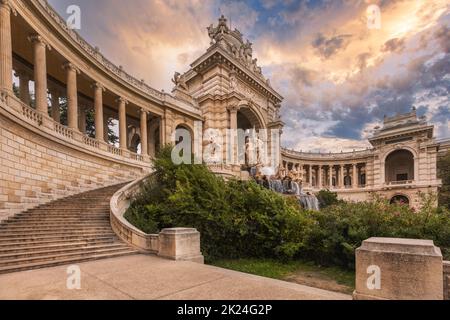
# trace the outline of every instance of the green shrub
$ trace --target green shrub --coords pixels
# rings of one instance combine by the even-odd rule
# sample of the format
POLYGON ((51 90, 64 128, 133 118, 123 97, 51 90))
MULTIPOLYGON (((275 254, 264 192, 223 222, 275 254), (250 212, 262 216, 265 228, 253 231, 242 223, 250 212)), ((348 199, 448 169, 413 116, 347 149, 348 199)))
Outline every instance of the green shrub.
POLYGON ((423 207, 418 213, 406 206, 392 205, 381 199, 375 199, 371 202, 349 203, 338 201, 334 194, 327 192, 321 193, 327 204, 320 212, 303 210, 295 198, 278 194, 263 188, 253 182, 244 182, 236 180, 226 181, 210 172, 205 165, 174 165, 170 159, 171 147, 165 147, 154 160, 155 173, 135 198, 125 216, 128 221, 147 233, 155 233, 163 228, 174 227, 195 227, 201 234, 201 247, 206 259, 210 261, 222 258, 274 258, 283 260, 295 258, 300 258, 314 261, 323 265, 337 265, 349 268, 354 268, 354 250, 361 245, 362 240, 372 237, 391 237, 432 239, 442 250, 445 257, 450 258, 450 212, 444 208, 437 209, 432 206, 435 200, 431 195, 423 195, 423 207))
POLYGON ((325 208, 332 205, 335 205, 341 202, 342 201, 338 200, 338 194, 334 192, 332 192, 328 190, 322 190, 316 195, 317 197, 319 202, 320 208, 325 208))
POLYGON ((300 236, 305 224, 297 202, 265 189, 253 182, 244 182, 236 180, 226 181, 210 172, 205 165, 174 165, 170 159, 171 151, 170 147, 165 147, 154 160, 155 175, 135 198, 125 216, 128 221, 145 232, 152 233, 168 227, 194 227, 202 234, 202 251, 207 259, 249 257, 275 257, 290 258, 300 249, 302 236, 300 236))

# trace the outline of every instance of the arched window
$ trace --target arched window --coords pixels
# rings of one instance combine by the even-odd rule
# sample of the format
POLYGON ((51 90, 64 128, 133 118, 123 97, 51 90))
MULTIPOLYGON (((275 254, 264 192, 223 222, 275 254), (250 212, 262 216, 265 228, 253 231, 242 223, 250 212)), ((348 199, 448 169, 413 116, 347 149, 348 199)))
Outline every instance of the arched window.
POLYGON ((409 201, 408 197, 407 197, 403 195, 396 195, 390 200, 390 204, 396 204, 405 205, 409 205, 409 201))
POLYGON ((410 151, 402 149, 403 150, 397 150, 389 154, 385 162, 385 178, 387 183, 392 182, 402 182, 411 181, 415 179, 414 166, 414 155, 410 151))

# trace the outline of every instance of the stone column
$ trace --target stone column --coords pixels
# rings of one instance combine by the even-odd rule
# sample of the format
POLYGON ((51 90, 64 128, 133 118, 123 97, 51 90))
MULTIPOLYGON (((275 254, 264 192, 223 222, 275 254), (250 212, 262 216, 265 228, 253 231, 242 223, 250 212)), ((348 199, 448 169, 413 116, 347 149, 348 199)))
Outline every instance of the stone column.
POLYGON ((353 189, 358 187, 357 170, 357 164, 354 163, 352 167, 352 187, 353 189))
POLYGON ((333 182, 332 184, 333 181, 332 179, 333 177, 333 167, 331 164, 329 167, 329 184, 330 190, 333 186, 333 182))
POLYGON ((309 183, 311 187, 313 186, 312 179, 313 175, 312 177, 312 165, 309 165, 309 183))
POLYGON ((9 0, 0 0, 0 91, 5 91, 11 93, 13 85, 12 82, 12 46, 11 23, 11 10, 13 10, 11 4, 9 0))
POLYGON ((52 88, 50 91, 51 95, 51 99, 52 109, 51 107, 52 113, 52 117, 54 121, 60 123, 60 103, 59 101, 61 94, 59 90, 55 88, 52 88))
POLYGON ((104 126, 103 103, 103 93, 105 90, 103 86, 97 82, 93 84, 94 92, 94 97, 95 129, 96 139, 102 141, 106 141, 105 139, 104 126))
POLYGON ((322 173, 323 167, 321 166, 322 165, 318 166, 318 181, 317 186, 320 190, 322 188, 323 178, 323 171, 322 173))
POLYGON ((80 109, 79 107, 79 129, 82 133, 86 133, 86 111, 85 107, 81 107, 80 109))
POLYGON ((77 75, 80 71, 71 63, 67 63, 63 66, 66 71, 67 75, 67 110, 68 126, 69 128, 78 130, 78 103, 77 80, 77 75))
POLYGON ((19 79, 19 95, 22 102, 28 106, 30 106, 31 98, 30 100, 29 82, 31 79, 31 77, 27 71, 23 70, 17 70, 15 74, 19 79))
POLYGON ((126 109, 126 105, 128 102, 127 100, 121 97, 117 99, 117 101, 119 105, 119 134, 120 148, 124 150, 127 150, 127 124, 126 109))
POLYGON ((143 109, 141 109, 140 116, 140 122, 141 142, 141 154, 144 155, 148 155, 148 139, 147 120, 147 111, 143 109))
POLYGON ((232 139, 232 144, 234 147, 230 154, 233 158, 233 162, 236 164, 239 164, 238 153, 239 148, 238 144, 237 129, 237 113, 240 107, 236 106, 229 106, 228 109, 230 117, 230 130, 232 130, 231 134, 230 139, 232 139))
POLYGON ((47 46, 50 50, 50 47, 46 43, 44 39, 39 35, 30 35, 29 40, 34 44, 34 69, 35 91, 35 102, 36 110, 43 114, 48 116, 47 89, 47 73, 46 56, 46 52, 47 46))
POLYGON ((345 167, 344 165, 340 165, 339 172, 340 172, 339 185, 341 188, 345 188, 344 173, 345 167))

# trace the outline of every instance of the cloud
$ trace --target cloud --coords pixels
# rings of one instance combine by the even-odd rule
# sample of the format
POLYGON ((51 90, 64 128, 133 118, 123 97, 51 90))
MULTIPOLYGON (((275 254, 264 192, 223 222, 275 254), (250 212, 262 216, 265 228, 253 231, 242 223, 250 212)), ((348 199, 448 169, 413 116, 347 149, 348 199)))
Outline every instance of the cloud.
POLYGON ((373 127, 380 123, 385 115, 408 111, 414 106, 435 125, 438 138, 449 134, 448 120, 450 77, 450 10, 447 0, 377 1, 318 0, 314 1, 293 0, 275 1, 185 0, 134 0, 131 6, 120 0, 49 0, 64 17, 66 5, 79 4, 82 10, 82 34, 92 45, 98 45, 106 56, 138 78, 143 78, 155 88, 170 90, 173 71, 185 71, 191 62, 205 52, 209 45, 206 27, 216 22, 220 11, 231 19, 232 26, 237 28, 254 43, 254 53, 274 88, 284 96, 282 115, 286 125, 282 139, 284 145, 298 149, 346 151, 367 147, 367 139, 373 127), (366 10, 370 2, 380 5, 382 17, 381 30, 367 29, 366 10))
POLYGON ((349 39, 351 38, 351 35, 339 35, 328 38, 326 38, 323 34, 319 33, 315 38, 312 43, 312 45, 323 58, 327 59, 334 55, 339 51, 346 48, 349 43, 349 39))
POLYGON ((394 38, 387 41, 382 48, 382 51, 385 52, 392 52, 399 53, 403 51, 405 47, 405 41, 404 39, 394 38))

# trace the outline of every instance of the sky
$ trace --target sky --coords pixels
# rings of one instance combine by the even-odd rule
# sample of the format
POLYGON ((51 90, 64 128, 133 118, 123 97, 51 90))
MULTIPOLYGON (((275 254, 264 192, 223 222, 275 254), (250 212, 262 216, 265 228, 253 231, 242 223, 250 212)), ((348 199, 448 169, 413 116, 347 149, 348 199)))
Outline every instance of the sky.
POLYGON ((206 27, 216 22, 220 14, 224 14, 231 22, 233 29, 238 28, 254 45, 254 54, 265 76, 269 78, 274 89, 284 96, 281 115, 285 125, 282 138, 283 146, 297 150, 319 152, 335 152, 357 150, 370 147, 367 139, 382 122, 385 115, 409 112, 414 106, 420 116, 425 116, 435 127, 435 134, 438 139, 450 137, 450 0, 254 0, 240 1, 218 0, 48 0, 64 19, 70 16, 65 12, 70 4, 81 8, 81 35, 91 44, 98 47, 105 56, 154 88, 170 92, 173 85, 171 79, 175 71, 186 72, 190 63, 205 52, 210 42, 206 27), (375 19, 373 8, 379 8, 380 19, 375 19))

